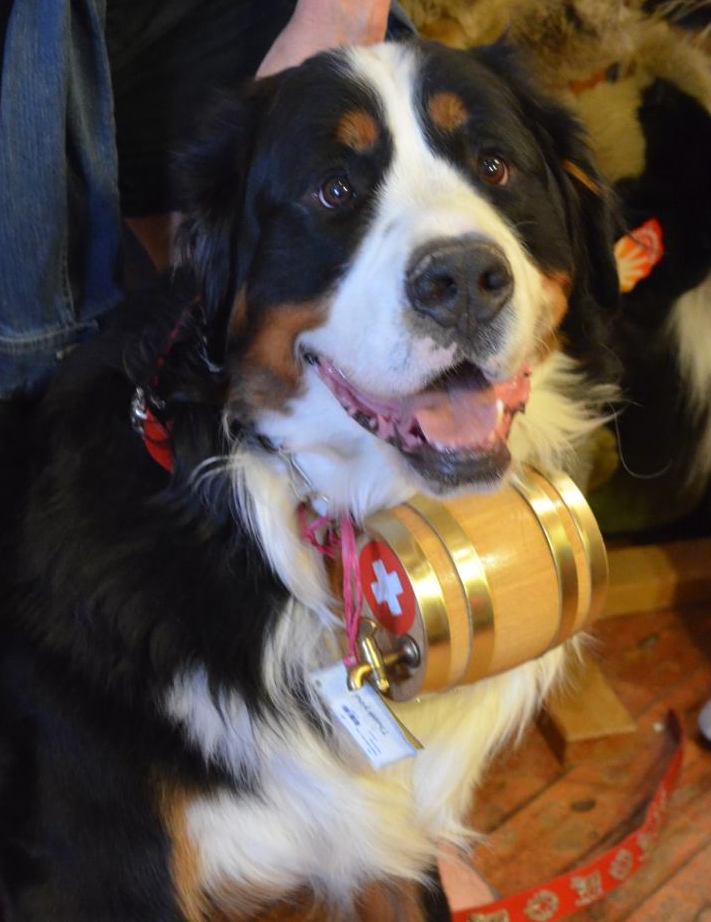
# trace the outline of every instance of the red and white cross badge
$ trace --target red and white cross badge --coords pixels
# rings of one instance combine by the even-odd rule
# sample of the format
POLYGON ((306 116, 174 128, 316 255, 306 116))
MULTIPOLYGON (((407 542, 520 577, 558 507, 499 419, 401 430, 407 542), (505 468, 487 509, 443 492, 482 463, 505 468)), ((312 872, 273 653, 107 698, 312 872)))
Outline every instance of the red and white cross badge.
POLYGON ((397 635, 407 634, 413 626, 416 610, 416 600, 409 580, 399 560, 387 544, 377 541, 371 541, 364 546, 360 553, 360 574, 364 595, 375 618, 388 631, 397 635))

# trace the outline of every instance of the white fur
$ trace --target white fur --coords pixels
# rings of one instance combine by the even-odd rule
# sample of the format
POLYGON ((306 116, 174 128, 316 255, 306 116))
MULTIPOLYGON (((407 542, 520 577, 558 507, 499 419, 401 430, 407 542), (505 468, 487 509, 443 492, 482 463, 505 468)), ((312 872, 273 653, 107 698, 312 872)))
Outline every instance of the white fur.
POLYGON ((308 479, 308 488, 304 491, 327 497, 332 511, 350 509, 358 522, 377 509, 392 505, 407 498, 413 491, 413 473, 401 453, 385 442, 374 437, 347 415, 311 366, 304 368, 303 391, 291 404, 291 412, 287 414, 277 412, 261 414, 259 425, 260 431, 293 455, 308 479))
MULTIPOLYGON (((192 802, 187 830, 197 851, 201 884, 213 896, 229 885, 276 897, 305 884, 334 900, 347 901, 358 884, 388 875, 417 879, 433 864, 439 841, 461 842, 470 834, 463 825, 474 784, 493 753, 524 726, 561 670, 566 651, 558 649, 498 677, 396 706, 401 718, 426 746, 418 756, 375 774, 336 729, 334 739, 322 737, 304 717, 291 689, 317 666, 337 660, 339 625, 333 617, 321 560, 299 540, 295 509, 302 494, 325 495, 332 511, 347 509, 357 518, 404 500, 421 486, 399 453, 351 420, 311 367, 305 368, 303 392, 284 413, 261 414, 258 427, 297 462, 308 483, 302 482, 284 458, 238 447, 231 460, 237 515, 248 520, 269 561, 292 594, 265 652, 263 668, 272 710, 254 717, 234 691, 213 697, 200 666, 178 678, 162 706, 206 757, 239 777, 256 778, 256 792, 234 795, 227 787, 192 802)), ((494 371, 511 374, 527 356, 539 324, 543 294, 538 273, 513 232, 452 166, 427 147, 406 87, 413 85, 414 52, 396 45, 351 51, 348 62, 359 78, 378 93, 395 141, 395 159, 382 189, 373 226, 334 297, 327 324, 307 335, 308 346, 330 358, 361 386, 390 395, 414 392, 434 369, 447 367, 453 356, 432 341, 410 335, 403 314, 402 272, 412 249, 430 237, 475 232, 495 240, 504 249, 513 269, 516 292, 506 339, 494 371)), ((527 415, 516 420, 510 443, 516 461, 532 460, 552 468, 569 462, 577 444, 594 426, 608 393, 591 394, 587 406, 564 394, 579 385, 573 363, 557 354, 536 369, 527 415)))
POLYGON ((670 331, 677 345, 679 365, 692 415, 703 427, 689 472, 690 484, 700 489, 707 483, 711 473, 711 273, 701 284, 678 299, 673 308, 670 320, 670 331))
POLYGON ((217 896, 227 885, 274 897, 307 884, 334 901, 345 902, 359 885, 386 876, 419 879, 435 860, 438 843, 444 839, 461 845, 470 833, 462 825, 475 781, 494 752, 525 725, 557 675, 565 654, 556 649, 541 659, 472 686, 398 705, 398 714, 426 746, 415 760, 403 762, 377 773, 366 766, 344 738, 328 744, 302 716, 285 680, 295 657, 303 663, 304 647, 299 636, 306 624, 311 634, 306 643, 314 666, 321 662, 313 640, 324 640, 322 623, 299 605, 291 602, 280 624, 280 636, 266 653, 275 715, 269 718, 251 718, 235 692, 214 701, 200 669, 180 678, 166 703, 168 713, 182 724, 207 757, 232 770, 237 778, 246 775, 258 779, 257 793, 234 795, 227 788, 191 802, 186 827, 199 856, 201 882, 206 892, 217 896))
POLYGON ((329 619, 332 601, 323 571, 314 566, 315 552, 302 541, 298 531, 294 484, 280 459, 248 451, 236 451, 232 457, 231 467, 235 509, 240 518, 245 520, 256 536, 260 536, 263 552, 290 592, 310 610, 318 612, 322 618, 329 619))
POLYGON ((547 471, 566 470, 584 487, 586 478, 586 444, 591 434, 605 420, 611 418, 613 404, 618 398, 617 389, 611 385, 590 385, 582 378, 574 360, 558 351, 552 353, 533 371, 530 396, 525 413, 515 417, 508 443, 514 460, 530 462, 547 471))

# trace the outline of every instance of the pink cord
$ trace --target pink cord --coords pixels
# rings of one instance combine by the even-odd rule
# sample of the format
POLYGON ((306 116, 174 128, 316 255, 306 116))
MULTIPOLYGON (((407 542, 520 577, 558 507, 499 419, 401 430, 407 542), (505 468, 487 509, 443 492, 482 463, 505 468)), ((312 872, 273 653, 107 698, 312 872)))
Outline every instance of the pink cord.
POLYGON ((337 559, 339 548, 343 566, 343 585, 344 617, 348 654, 344 659, 345 664, 350 667, 357 663, 357 644, 360 620, 363 603, 363 596, 357 552, 355 531, 351 517, 346 513, 341 515, 338 526, 326 516, 320 516, 309 523, 305 504, 301 504, 298 509, 298 518, 302 538, 322 555, 332 559, 337 559), (318 533, 322 528, 326 529, 323 539, 318 538, 318 533))
POLYGON ((346 632, 348 647, 348 656, 345 660, 346 665, 350 667, 357 663, 357 644, 360 620, 363 603, 363 596, 356 544, 356 538, 352 520, 349 514, 345 513, 341 516, 340 525, 341 553, 343 564, 343 580, 344 614, 346 632))

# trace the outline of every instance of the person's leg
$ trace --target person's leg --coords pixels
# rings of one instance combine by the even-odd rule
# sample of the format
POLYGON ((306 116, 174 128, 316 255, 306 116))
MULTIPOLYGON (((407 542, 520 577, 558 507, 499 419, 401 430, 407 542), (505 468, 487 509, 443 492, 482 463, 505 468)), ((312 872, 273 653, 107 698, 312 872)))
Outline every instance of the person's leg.
POLYGON ((120 226, 116 176, 117 172, 110 74, 104 39, 105 0, 14 0, 7 25, 0 90, 0 398, 41 388, 66 350, 94 328, 99 318, 119 300, 118 278, 120 226))

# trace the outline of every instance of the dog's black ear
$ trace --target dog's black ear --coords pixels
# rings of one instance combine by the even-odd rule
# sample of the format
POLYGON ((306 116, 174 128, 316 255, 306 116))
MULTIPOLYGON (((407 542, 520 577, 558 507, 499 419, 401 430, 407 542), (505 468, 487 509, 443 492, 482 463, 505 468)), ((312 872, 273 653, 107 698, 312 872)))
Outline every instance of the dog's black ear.
MULTIPOLYGON (((487 64, 504 78, 515 94, 520 113, 543 150, 552 183, 561 199, 574 259, 574 275, 569 299, 571 307, 563 324, 573 353, 590 356, 589 343, 604 343, 608 338, 606 327, 610 326, 620 304, 619 284, 614 254, 614 242, 622 227, 614 194, 598 171, 582 125, 566 107, 546 95, 534 84, 518 53, 503 41, 482 51, 487 64)), ((603 348, 597 358, 600 374, 617 375, 617 363, 609 350, 603 348)))
POLYGON ((565 203, 570 236, 574 249, 579 283, 601 308, 614 311, 619 305, 619 282, 614 253, 614 243, 622 225, 614 194, 597 169, 582 126, 568 111, 548 102, 541 113, 546 130, 552 139, 556 153, 552 168, 565 203))
POLYGON ((620 304, 619 280, 614 252, 615 239, 621 232, 622 225, 614 194, 597 169, 582 126, 566 109, 545 99, 540 99, 535 111, 540 126, 552 143, 555 155, 549 164, 562 197, 574 259, 574 271, 569 299, 570 307, 562 326, 571 354, 585 358, 591 372, 602 379, 617 380, 620 372, 619 362, 608 344, 620 304), (599 347, 591 353, 590 344, 599 347))
POLYGON ((193 142, 176 155, 174 168, 179 197, 179 207, 183 217, 177 235, 178 265, 194 276, 210 330, 223 332, 242 277, 247 270, 249 229, 245 206, 248 176, 258 142, 261 120, 269 106, 278 77, 249 82, 238 95, 231 94, 217 100, 193 142))

